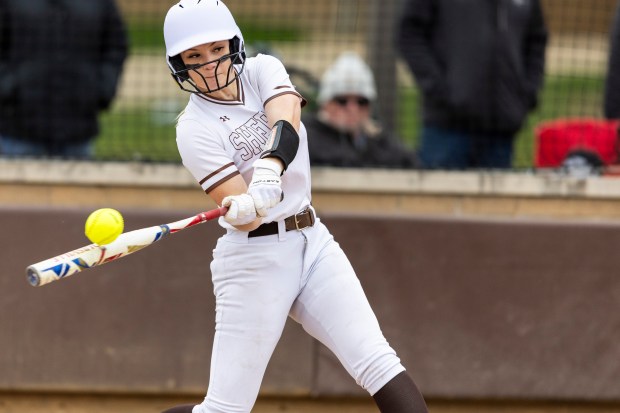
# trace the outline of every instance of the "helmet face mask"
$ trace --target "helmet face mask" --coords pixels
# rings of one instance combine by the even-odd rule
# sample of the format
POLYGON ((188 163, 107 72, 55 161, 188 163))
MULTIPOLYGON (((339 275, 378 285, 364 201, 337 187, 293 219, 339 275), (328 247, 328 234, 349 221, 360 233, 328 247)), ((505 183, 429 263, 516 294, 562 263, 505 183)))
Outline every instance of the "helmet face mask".
POLYGON ((211 93, 222 89, 234 82, 242 72, 245 64, 245 61, 242 50, 235 53, 230 53, 217 59, 203 63, 187 65, 183 63, 180 54, 169 59, 171 63, 172 71, 171 75, 176 81, 182 90, 192 93, 211 93), (210 86, 208 81, 199 70, 206 65, 216 64, 214 72, 218 73, 221 65, 225 63, 229 58, 232 62, 228 68, 225 80, 221 84, 218 76, 214 77, 215 82, 215 86, 210 86), (234 67, 235 61, 241 61, 241 67, 238 69, 234 67), (196 83, 195 78, 201 78, 200 85, 196 83))
MULTIPOLYGON (((172 75, 181 89, 193 93, 211 93, 224 88, 234 82, 243 71, 245 64, 245 53, 243 37, 231 13, 221 0, 182 0, 177 4, 171 7, 164 22, 164 35, 166 46, 166 59, 172 75), (180 53, 196 46, 223 40, 229 40, 230 49, 229 54, 218 59, 217 68, 229 58, 231 62, 226 78, 222 83, 216 76, 216 85, 210 87, 202 74, 198 70, 197 66, 187 67, 181 58, 180 53), (195 81, 196 78, 200 80, 204 87, 197 85, 195 81), (190 73, 194 74, 194 79, 191 78, 190 73)), ((201 67, 209 63, 214 63, 215 61, 199 65, 201 67)))

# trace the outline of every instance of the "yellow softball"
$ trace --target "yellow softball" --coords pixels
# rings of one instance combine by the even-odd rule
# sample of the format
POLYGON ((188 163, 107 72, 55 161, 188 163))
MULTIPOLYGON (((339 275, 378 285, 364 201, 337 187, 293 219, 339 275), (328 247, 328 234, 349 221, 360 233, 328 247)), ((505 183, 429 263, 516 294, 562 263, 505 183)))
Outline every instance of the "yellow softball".
POLYGON ((87 219, 85 225, 85 234, 90 241, 99 245, 105 245, 114 241, 124 230, 124 221, 120 212, 111 208, 102 208, 91 213, 87 219))

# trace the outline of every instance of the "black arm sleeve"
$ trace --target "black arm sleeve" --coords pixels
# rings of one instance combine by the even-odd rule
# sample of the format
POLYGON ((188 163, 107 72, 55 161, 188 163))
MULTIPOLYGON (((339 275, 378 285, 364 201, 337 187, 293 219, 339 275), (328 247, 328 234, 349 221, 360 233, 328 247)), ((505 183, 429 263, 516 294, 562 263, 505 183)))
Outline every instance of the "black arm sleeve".
POLYGON ((287 120, 279 120, 274 125, 272 129, 271 136, 260 156, 261 158, 270 157, 274 157, 280 159, 284 166, 284 170, 286 170, 295 157, 299 146, 299 136, 294 127, 287 120))

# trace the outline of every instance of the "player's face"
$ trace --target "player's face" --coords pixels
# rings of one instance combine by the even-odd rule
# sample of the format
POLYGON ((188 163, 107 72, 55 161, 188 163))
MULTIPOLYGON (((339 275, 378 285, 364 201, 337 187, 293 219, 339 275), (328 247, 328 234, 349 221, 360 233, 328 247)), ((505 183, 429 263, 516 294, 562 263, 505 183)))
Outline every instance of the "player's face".
POLYGON ((227 57, 230 52, 229 40, 215 42, 203 44, 187 50, 181 53, 182 60, 189 70, 189 76, 200 90, 207 93, 221 89, 234 76, 231 59, 227 57))
POLYGON ((342 95, 334 98, 326 104, 325 109, 328 113, 329 117, 338 129, 350 132, 354 132, 358 131, 370 116, 370 101, 365 97, 354 95, 342 95))

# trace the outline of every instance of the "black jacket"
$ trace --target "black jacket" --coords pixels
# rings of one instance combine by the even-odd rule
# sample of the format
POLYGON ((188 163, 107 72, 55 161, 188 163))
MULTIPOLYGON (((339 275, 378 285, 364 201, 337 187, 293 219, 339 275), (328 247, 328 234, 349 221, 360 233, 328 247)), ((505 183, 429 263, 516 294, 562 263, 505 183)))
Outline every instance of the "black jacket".
POLYGON ((48 143, 83 142, 95 137, 98 132, 97 113, 109 106, 115 94, 123 63, 127 54, 126 29, 113 0, 0 0, 0 134, 31 141, 48 143))
POLYGON ((375 136, 364 138, 355 144, 351 135, 343 133, 321 121, 315 116, 304 116, 303 123, 307 130, 309 153, 311 166, 347 167, 354 168, 372 167, 381 168, 412 168, 416 166, 416 160, 414 153, 401 146, 385 134, 381 133, 375 136))
POLYGON ((520 128, 528 112, 536 106, 538 92, 543 82, 545 51, 548 36, 539 0, 407 0, 398 30, 397 39, 398 48, 411 70, 423 94, 423 117, 426 124, 448 128, 465 129, 476 132, 502 133, 513 134, 520 128))
POLYGON ((605 86, 604 105, 604 113, 606 118, 613 119, 620 119, 620 3, 616 6, 616 10, 610 34, 608 69, 605 86))

